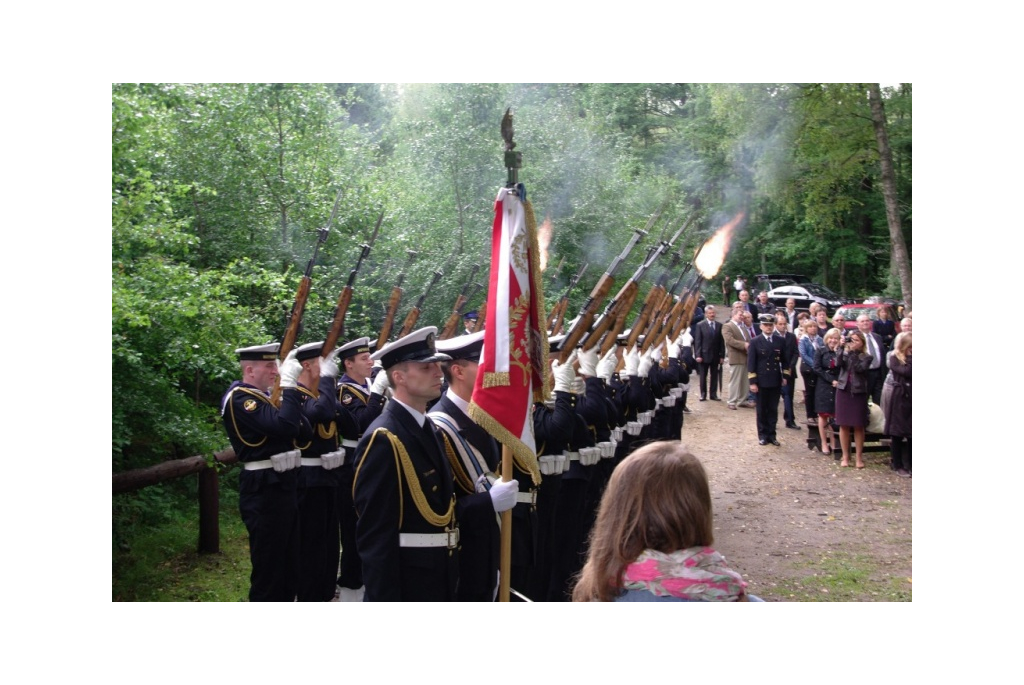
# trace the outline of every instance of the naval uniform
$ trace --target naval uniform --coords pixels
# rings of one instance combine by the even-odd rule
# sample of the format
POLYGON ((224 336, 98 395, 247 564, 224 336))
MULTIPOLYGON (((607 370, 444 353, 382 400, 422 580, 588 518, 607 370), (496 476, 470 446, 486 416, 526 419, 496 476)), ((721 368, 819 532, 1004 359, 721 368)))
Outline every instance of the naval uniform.
POLYGON ((393 399, 385 407, 382 413, 368 428, 358 444, 353 496, 357 516, 356 532, 365 585, 364 601, 452 601, 456 599, 458 579, 458 533, 455 516, 455 499, 451 471, 441 443, 432 422, 422 415, 415 417, 410 409, 393 399))
POLYGON ((456 513, 460 530, 459 571, 459 585, 457 595, 458 601, 493 601, 498 578, 500 547, 500 528, 489 493, 476 491, 476 483, 481 475, 494 475, 499 468, 500 449, 496 440, 466 414, 463 408, 467 403, 447 391, 433 406, 428 415, 439 430, 454 478, 456 495, 456 513))
POLYGON ((783 378, 791 382, 790 371, 792 365, 788 348, 780 337, 761 333, 750 340, 747 359, 749 383, 758 385, 758 392, 756 396, 756 415, 758 438, 762 443, 777 441, 776 429, 783 378))
POLYGON ((270 456, 295 449, 295 440, 308 441, 312 434, 311 425, 301 417, 299 390, 291 388, 282 389, 280 409, 274 406, 265 392, 251 385, 235 381, 222 398, 222 417, 229 440, 242 466, 239 476, 239 510, 249 535, 251 567, 249 601, 294 601, 297 591, 299 558, 298 469, 277 472, 271 467, 270 456))

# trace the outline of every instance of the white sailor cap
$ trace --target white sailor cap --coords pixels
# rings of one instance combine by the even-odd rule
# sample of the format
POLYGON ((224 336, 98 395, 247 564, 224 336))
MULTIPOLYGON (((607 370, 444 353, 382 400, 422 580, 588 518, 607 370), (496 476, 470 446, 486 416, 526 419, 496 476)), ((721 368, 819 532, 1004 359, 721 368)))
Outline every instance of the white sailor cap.
POLYGON ((454 360, 463 360, 479 362, 483 346, 484 331, 454 337, 444 340, 437 340, 435 345, 438 352, 448 354, 454 360))
POLYGON ((435 340, 437 329, 434 325, 416 330, 402 338, 388 344, 371 355, 372 359, 381 361, 382 368, 387 369, 403 362, 411 361, 427 363, 427 362, 446 361, 452 359, 449 355, 437 352, 435 346, 435 340))
POLYGON ((281 343, 275 342, 267 344, 236 349, 235 351, 240 361, 267 361, 277 359, 281 343))
POLYGON ((338 350, 337 357, 340 361, 348 358, 354 357, 362 353, 366 353, 370 352, 370 341, 368 337, 362 337, 342 345, 338 350))
POLYGON ((296 353, 296 360, 301 362, 307 360, 320 357, 324 342, 323 340, 316 342, 308 343, 297 348, 296 353))

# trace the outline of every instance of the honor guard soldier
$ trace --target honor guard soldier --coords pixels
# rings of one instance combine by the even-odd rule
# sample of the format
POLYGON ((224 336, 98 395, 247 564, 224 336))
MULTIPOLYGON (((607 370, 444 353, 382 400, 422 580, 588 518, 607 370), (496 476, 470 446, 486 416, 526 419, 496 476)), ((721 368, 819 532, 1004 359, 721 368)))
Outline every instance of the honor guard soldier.
POLYGON ((776 434, 778 408, 782 386, 788 382, 792 364, 783 340, 774 334, 774 316, 770 314, 762 314, 759 318, 761 334, 754 336, 749 345, 747 363, 749 381, 751 390, 756 396, 757 428, 759 443, 762 446, 769 444, 780 446, 776 434))
POLYGON ((356 533, 365 586, 364 601, 453 601, 457 597, 459 531, 455 515, 454 485, 449 464, 434 425, 425 415, 427 403, 440 395, 442 373, 438 362, 451 359, 435 349, 436 326, 418 330, 383 347, 372 356, 380 360, 393 392, 381 415, 368 428, 358 444, 353 494, 357 517, 356 533))
POLYGON ((300 569, 298 589, 298 601, 330 601, 334 596, 340 554, 337 491, 342 484, 341 471, 347 454, 340 441, 343 433, 353 437, 358 429, 353 418, 339 403, 336 394, 338 367, 333 354, 321 358, 323 340, 301 346, 296 351, 296 359, 303 367, 298 379, 303 415, 312 426, 313 434, 308 443, 298 445, 302 451, 298 498, 300 521, 300 569))
POLYGON ((386 374, 379 373, 371 380, 374 366, 371 354, 369 338, 363 337, 347 343, 339 348, 337 357, 342 367, 343 374, 339 380, 338 397, 344 407, 354 415, 362 433, 381 414, 386 400, 385 393, 388 387, 386 374))
POLYGON ((234 381, 221 400, 221 413, 231 445, 242 466, 239 478, 239 505, 241 516, 249 534, 251 568, 249 601, 294 601, 297 592, 299 535, 299 522, 297 493, 300 453, 295 447, 295 440, 308 441, 312 435, 309 424, 302 419, 300 407, 301 399, 296 383, 302 367, 291 354, 279 367, 277 356, 280 343, 236 349, 241 364, 242 382, 234 381), (280 408, 273 405, 268 394, 279 375, 282 392, 280 408))
POLYGON ((339 348, 336 356, 342 372, 338 382, 338 399, 342 406, 354 419, 356 424, 353 433, 342 432, 342 444, 346 449, 347 459, 339 470, 341 483, 337 493, 337 506, 340 526, 341 552, 340 568, 337 580, 338 593, 340 601, 361 601, 363 589, 362 566, 357 551, 355 530, 356 516, 352 498, 352 486, 354 475, 355 447, 366 429, 382 412, 386 401, 387 375, 379 372, 376 378, 370 379, 375 367, 371 355, 375 342, 370 341, 368 337, 362 337, 346 343, 339 348))
POLYGON ((497 590, 500 544, 500 529, 496 515, 511 508, 525 496, 525 502, 530 502, 530 493, 520 493, 518 480, 502 481, 497 476, 501 456, 499 443, 467 414, 477 374, 484 333, 480 332, 437 341, 436 349, 450 356, 451 360, 440 363, 448 388, 427 414, 440 431, 454 478, 457 501, 456 510, 460 533, 459 587, 457 597, 459 601, 493 601, 497 590))
POLYGON ((476 310, 468 312, 463 316, 464 326, 466 334, 470 334, 475 333, 479 317, 476 310))

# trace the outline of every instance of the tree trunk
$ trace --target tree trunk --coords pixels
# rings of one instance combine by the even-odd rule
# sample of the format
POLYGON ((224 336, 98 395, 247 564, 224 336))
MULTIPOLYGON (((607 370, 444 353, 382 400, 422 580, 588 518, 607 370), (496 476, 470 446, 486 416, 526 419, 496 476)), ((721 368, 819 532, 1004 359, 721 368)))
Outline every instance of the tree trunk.
POLYGON ((885 117, 879 84, 868 84, 868 90, 873 122, 880 155, 882 190, 885 203, 891 243, 907 311, 912 309, 912 279, 910 262, 902 232, 892 155, 889 144, 885 117))

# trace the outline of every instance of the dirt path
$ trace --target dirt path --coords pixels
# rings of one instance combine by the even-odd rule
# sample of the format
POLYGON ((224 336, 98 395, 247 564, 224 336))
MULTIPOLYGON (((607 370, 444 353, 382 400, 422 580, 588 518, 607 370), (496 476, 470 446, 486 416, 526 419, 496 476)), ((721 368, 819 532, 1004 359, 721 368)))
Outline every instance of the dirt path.
MULTIPOLYGON (((682 437, 683 443, 702 460, 709 474, 715 514, 715 546, 748 581, 750 591, 770 601, 910 601, 912 568, 912 479, 899 478, 889 468, 889 452, 865 454, 866 469, 840 468, 832 457, 806 448, 807 431, 784 428, 780 403, 778 438, 782 446, 758 446, 754 409, 729 410, 724 402, 698 402, 697 375, 693 375, 682 437)), ((797 423, 802 425, 804 406, 796 405, 797 423)), ((796 398, 802 398, 802 382, 798 381, 796 398)))

